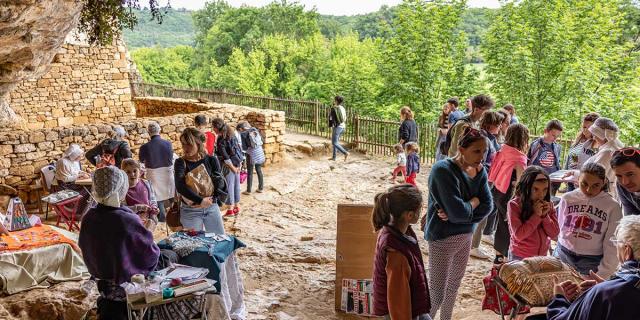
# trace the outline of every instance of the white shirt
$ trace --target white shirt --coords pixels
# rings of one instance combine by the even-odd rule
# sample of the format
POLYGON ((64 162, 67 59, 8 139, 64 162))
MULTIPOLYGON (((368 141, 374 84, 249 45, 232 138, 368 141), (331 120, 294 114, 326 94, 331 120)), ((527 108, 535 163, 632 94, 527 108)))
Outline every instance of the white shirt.
POLYGON ((79 161, 73 161, 67 158, 63 157, 56 162, 56 168, 55 179, 60 181, 69 183, 70 182, 74 182, 77 180, 81 170, 79 161))
POLYGON ((345 124, 347 118, 346 117, 346 113, 345 109, 342 105, 338 105, 337 108, 337 112, 340 112, 342 117, 345 121, 341 122, 338 127, 345 128, 346 125, 345 124))
POLYGON ((407 160, 405 152, 402 152, 397 154, 397 165, 400 166, 406 166, 407 162, 407 160))

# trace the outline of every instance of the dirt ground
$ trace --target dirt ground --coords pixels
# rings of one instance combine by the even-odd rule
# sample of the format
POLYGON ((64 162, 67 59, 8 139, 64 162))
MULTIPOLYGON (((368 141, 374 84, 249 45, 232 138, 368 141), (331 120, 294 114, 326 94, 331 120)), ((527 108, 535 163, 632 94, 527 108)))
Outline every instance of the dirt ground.
MULTIPOLYGON (((393 159, 374 158, 353 153, 347 162, 327 160, 327 153, 314 157, 290 152, 285 162, 266 169, 266 193, 241 197, 243 212, 236 218, 226 222, 228 232, 234 233, 247 244, 247 248, 240 250, 239 257, 245 283, 245 295, 250 319, 344 319, 343 315, 334 311, 335 245, 336 237, 336 208, 338 203, 372 203, 375 194, 391 186, 388 180, 393 164, 393 159)), ((453 319, 498 319, 494 313, 479 310, 483 293, 482 279, 490 269, 492 263, 471 258, 457 298, 453 319)), ((287 142, 291 145, 307 140, 317 144, 320 139, 299 135, 287 135, 287 142)), ((426 190, 428 168, 424 168, 418 179, 421 189, 426 190)), ((427 260, 425 240, 421 240, 421 247, 427 260)))

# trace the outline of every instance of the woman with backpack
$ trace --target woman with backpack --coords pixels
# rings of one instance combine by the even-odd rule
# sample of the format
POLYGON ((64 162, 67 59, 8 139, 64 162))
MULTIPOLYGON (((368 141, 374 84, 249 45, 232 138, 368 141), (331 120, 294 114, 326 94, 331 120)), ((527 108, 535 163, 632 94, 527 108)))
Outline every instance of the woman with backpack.
POLYGON ((337 150, 344 155, 344 161, 346 161, 349 155, 349 153, 339 142, 341 134, 342 134, 346 127, 346 113, 345 109, 342 105, 344 98, 341 96, 335 96, 334 101, 334 106, 330 108, 329 115, 329 125, 332 129, 332 139, 333 151, 332 156, 329 160, 336 161, 337 150))
POLYGON ((237 126, 237 130, 241 135, 241 140, 243 149, 246 150, 248 175, 247 180, 247 190, 242 194, 250 194, 252 189, 253 175, 254 166, 258 177, 258 189, 255 191, 259 193, 263 192, 264 182, 262 167, 265 162, 265 154, 262 146, 263 144, 262 138, 258 129, 253 127, 246 121, 240 121, 237 126))
POLYGON ((236 216, 240 211, 239 205, 240 197, 240 173, 243 160, 243 153, 239 142, 236 137, 234 128, 228 125, 220 118, 215 118, 212 122, 214 131, 218 136, 216 143, 217 145, 215 153, 223 167, 223 171, 227 184, 228 195, 226 203, 228 208, 224 216, 236 216))
POLYGON ((226 183, 221 173, 220 165, 217 158, 206 153, 204 134, 195 128, 185 128, 180 137, 180 141, 184 155, 174 161, 174 176, 176 189, 180 196, 180 222, 184 229, 192 229, 198 231, 204 230, 218 234, 224 234, 224 226, 219 207, 227 196, 226 183))
POLYGON ((122 126, 114 126, 110 136, 110 138, 105 139, 96 146, 85 153, 86 158, 90 163, 99 168, 107 166, 113 165, 119 168, 121 167, 122 160, 133 157, 128 142, 123 139, 127 136, 127 133, 122 126))

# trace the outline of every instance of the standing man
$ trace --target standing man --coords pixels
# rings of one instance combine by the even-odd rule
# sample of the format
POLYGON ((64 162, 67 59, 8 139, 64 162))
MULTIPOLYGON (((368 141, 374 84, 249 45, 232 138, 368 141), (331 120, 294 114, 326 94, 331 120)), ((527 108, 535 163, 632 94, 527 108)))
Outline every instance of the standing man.
POLYGON ((329 160, 336 161, 336 151, 338 151, 344 155, 344 161, 346 161, 349 155, 349 153, 345 148, 341 146, 339 141, 342 134, 346 127, 346 113, 345 109, 342 105, 343 101, 344 100, 342 96, 335 96, 334 101, 334 106, 330 108, 329 117, 329 125, 332 129, 332 138, 333 152, 332 156, 329 160))
POLYGON ((519 123, 519 121, 516 115, 514 106, 511 104, 507 104, 503 106, 503 109, 508 112, 511 116, 510 124, 514 124, 519 123))
MULTIPOLYGON (((455 126, 455 122, 466 115, 465 114, 464 112, 458 109, 459 103, 457 98, 455 97, 454 97, 447 100, 447 103, 450 107, 450 112, 448 118, 449 123, 449 127, 455 126)), ((471 100, 466 100, 469 101, 471 100)))
POLYGON ((448 156, 452 157, 456 156, 458 149, 458 141, 462 139, 462 136, 466 128, 470 127, 475 129, 479 129, 479 120, 486 111, 492 108, 495 104, 492 98, 483 94, 475 96, 471 99, 470 113, 456 121, 456 122, 450 130, 450 142, 448 150, 448 156))
POLYGON ((171 142, 165 140, 160 137, 160 128, 159 124, 155 122, 151 122, 147 129, 150 137, 150 141, 141 146, 139 153, 139 161, 145 165, 146 173, 146 178, 150 181, 154 191, 158 205, 159 211, 158 221, 164 222, 166 217, 165 201, 171 201, 175 194, 175 188, 173 166, 173 150, 171 142))
POLYGON ((640 149, 631 147, 627 147, 614 152, 610 164, 615 173, 617 182, 616 184, 617 194, 623 208, 624 215, 640 215, 640 149))

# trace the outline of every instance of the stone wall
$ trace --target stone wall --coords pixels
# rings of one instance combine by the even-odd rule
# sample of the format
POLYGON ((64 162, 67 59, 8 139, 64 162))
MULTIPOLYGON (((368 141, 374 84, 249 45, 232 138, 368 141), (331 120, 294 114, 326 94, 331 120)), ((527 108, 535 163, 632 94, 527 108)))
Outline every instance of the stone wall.
POLYGON ((211 108, 212 105, 207 103, 201 103, 196 100, 179 100, 167 98, 155 98, 151 99, 143 98, 134 98, 134 102, 136 111, 136 115, 138 118, 143 117, 158 117, 171 116, 177 114, 187 114, 203 112, 211 108))
MULTIPOLYGON (((113 123, 91 124, 29 130, 17 130, 9 132, 0 132, 0 183, 6 183, 19 189, 23 200, 35 201, 35 194, 27 194, 30 186, 35 184, 42 167, 57 160, 70 143, 79 143, 86 151, 107 137, 114 124, 121 124, 128 132, 127 138, 136 160, 140 146, 148 141, 147 124, 151 121, 156 121, 161 125, 163 138, 171 140, 177 153, 181 154, 181 149, 178 138, 184 127, 193 126, 194 114, 178 114, 164 117, 144 117, 113 123)), ((268 164, 279 162, 284 154, 283 138, 285 131, 285 117, 283 112, 259 109, 233 105, 208 103, 199 105, 200 114, 205 114, 210 120, 219 116, 234 127, 239 120, 246 120, 259 129, 265 139, 264 147, 268 164)), ((143 106, 151 114, 161 114, 163 109, 169 106, 175 110, 190 110, 197 101, 193 100, 158 98, 136 98, 135 103, 143 106)), ((89 167, 88 162, 84 161, 83 167, 89 167)))
POLYGON ((91 123, 111 121, 125 121, 136 117, 131 95, 129 76, 130 67, 126 55, 126 49, 123 44, 109 46, 91 47, 87 45, 66 43, 55 56, 49 71, 39 78, 24 81, 10 93, 9 104, 14 111, 25 120, 27 129, 54 128, 60 126, 82 125, 91 123))

